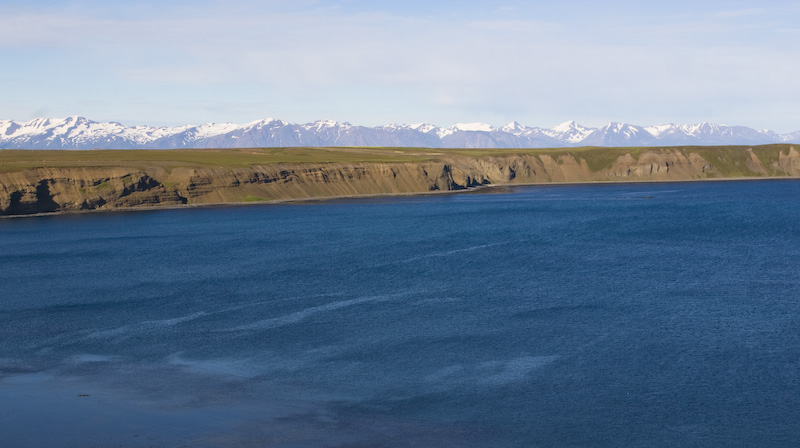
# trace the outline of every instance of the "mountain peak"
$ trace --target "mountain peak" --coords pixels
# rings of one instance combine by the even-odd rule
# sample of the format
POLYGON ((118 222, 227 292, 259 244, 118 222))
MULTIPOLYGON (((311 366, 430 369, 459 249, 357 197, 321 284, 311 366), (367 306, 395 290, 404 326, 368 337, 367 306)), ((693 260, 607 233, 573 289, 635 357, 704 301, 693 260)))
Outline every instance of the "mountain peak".
POLYGON ((522 125, 516 121, 512 121, 499 129, 503 132, 510 133, 516 135, 518 135, 526 130, 526 127, 522 125))
POLYGON ((256 126, 261 126, 277 121, 275 118, 266 118, 249 122, 243 125, 243 126, 247 126, 251 127, 256 126))
POLYGON ((571 120, 559 124, 552 128, 552 130, 557 131, 566 131, 578 128, 580 125, 573 120, 571 120))
POLYGON ((437 128, 436 126, 430 123, 424 122, 420 122, 422 123, 409 124, 411 125, 406 125, 409 129, 416 130, 425 133, 431 132, 437 128))

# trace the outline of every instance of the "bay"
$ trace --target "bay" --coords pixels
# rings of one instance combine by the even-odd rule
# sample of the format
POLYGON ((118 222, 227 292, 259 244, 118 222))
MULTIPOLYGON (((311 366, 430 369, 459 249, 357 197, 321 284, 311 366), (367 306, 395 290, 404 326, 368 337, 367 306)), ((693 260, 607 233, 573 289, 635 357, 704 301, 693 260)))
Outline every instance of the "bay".
POLYGON ((377 447, 793 446, 800 433, 800 181, 768 181, 520 187, 501 193, 333 201, 321 203, 50 216, 0 221, 0 446, 377 447))

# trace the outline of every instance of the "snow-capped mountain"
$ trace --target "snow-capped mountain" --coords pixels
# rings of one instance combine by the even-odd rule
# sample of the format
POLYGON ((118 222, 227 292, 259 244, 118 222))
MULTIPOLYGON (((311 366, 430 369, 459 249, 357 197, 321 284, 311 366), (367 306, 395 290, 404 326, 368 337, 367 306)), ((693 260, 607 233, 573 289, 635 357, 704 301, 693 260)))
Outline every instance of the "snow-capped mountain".
POLYGON ((567 142, 570 144, 579 144, 595 131, 596 129, 592 128, 588 128, 578 124, 574 121, 569 121, 543 131, 546 135, 558 141, 567 142))
POLYGON ((239 125, 231 123, 211 123, 173 127, 127 126, 113 122, 96 122, 82 117, 74 116, 62 119, 39 118, 25 122, 0 119, 0 149, 89 149, 98 148, 121 149, 224 148, 247 147, 350 146, 386 146, 454 148, 514 148, 603 146, 723 145, 785 143, 800 143, 800 131, 784 134, 738 126, 728 126, 708 123, 643 126, 613 122, 600 128, 585 127, 573 121, 565 122, 552 128, 528 127, 514 121, 500 128, 482 123, 458 123, 446 128, 424 123, 366 127, 326 120, 297 124, 271 118, 239 125))
POLYGON ((705 122, 700 124, 684 125, 671 124, 644 128, 657 139, 678 142, 686 142, 683 144, 697 144, 697 140, 712 140, 721 144, 757 144, 767 142, 786 142, 792 140, 796 141, 797 137, 790 134, 783 136, 771 131, 758 131, 744 126, 725 126, 705 122))
POLYGON ((586 135, 579 143, 583 146, 650 146, 662 144, 655 136, 642 127, 623 123, 611 122, 611 123, 586 135))

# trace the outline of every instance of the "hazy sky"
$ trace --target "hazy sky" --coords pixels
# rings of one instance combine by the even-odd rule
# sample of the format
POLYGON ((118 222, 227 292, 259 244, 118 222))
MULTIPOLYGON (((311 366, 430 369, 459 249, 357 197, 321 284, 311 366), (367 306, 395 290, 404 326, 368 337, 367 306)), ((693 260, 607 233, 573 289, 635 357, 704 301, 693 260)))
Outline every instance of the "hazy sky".
POLYGON ((76 115, 131 124, 175 124, 230 121, 241 123, 270 116, 300 123, 325 118, 365 125, 424 122, 446 126, 456 122, 480 121, 499 126, 515 119, 525 125, 549 127, 570 119, 595 127, 613 120, 639 124, 715 122, 788 132, 800 129, 800 1, 679 1, 663 2, 621 1, 395 1, 192 1, 1 0, 0 13, 0 119, 27 120, 38 116, 58 117, 76 115))

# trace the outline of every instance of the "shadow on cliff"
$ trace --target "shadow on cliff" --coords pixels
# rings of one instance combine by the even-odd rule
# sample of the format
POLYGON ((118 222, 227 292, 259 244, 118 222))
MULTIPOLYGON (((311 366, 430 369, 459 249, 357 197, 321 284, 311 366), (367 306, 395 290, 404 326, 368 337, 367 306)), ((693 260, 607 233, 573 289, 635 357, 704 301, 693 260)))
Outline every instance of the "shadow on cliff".
POLYGON ((59 209, 59 204, 53 200, 47 180, 41 180, 36 187, 35 201, 27 202, 23 202, 23 193, 18 191, 11 193, 10 198, 10 204, 3 214, 15 215, 13 214, 26 214, 52 212, 59 209))

